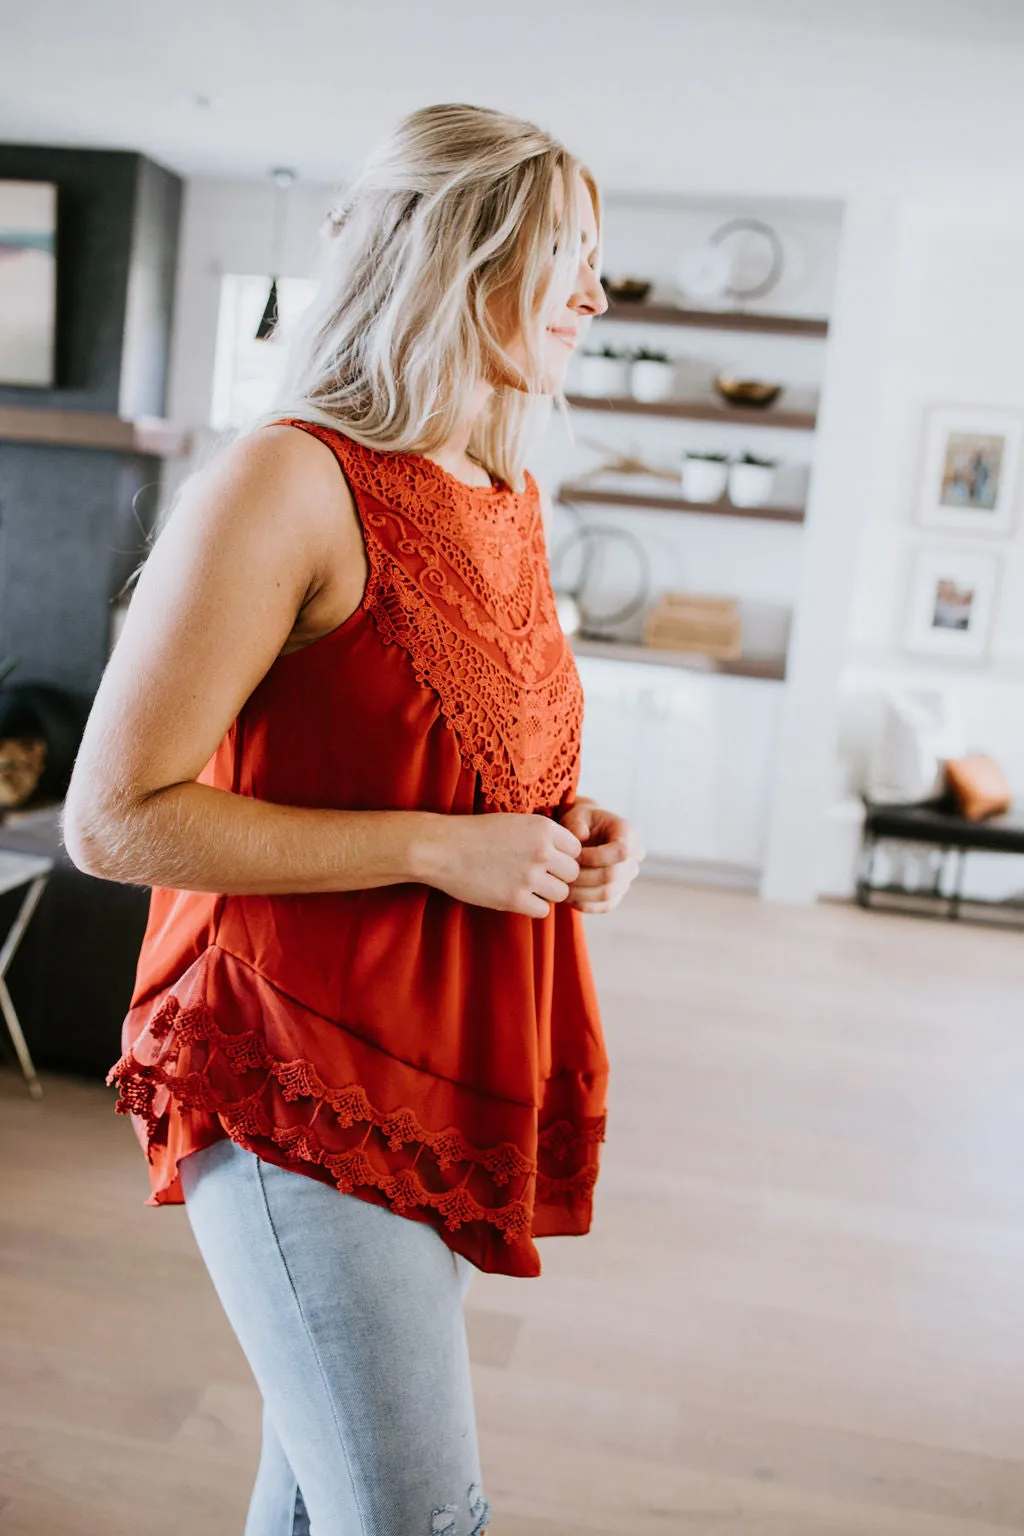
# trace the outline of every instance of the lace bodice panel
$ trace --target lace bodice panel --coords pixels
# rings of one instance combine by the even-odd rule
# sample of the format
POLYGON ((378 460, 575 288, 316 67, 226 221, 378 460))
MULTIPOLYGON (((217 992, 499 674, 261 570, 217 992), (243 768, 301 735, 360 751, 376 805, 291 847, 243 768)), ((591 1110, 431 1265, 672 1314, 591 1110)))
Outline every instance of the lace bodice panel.
POLYGON ((574 659, 558 620, 551 586, 538 487, 530 474, 521 495, 505 486, 479 489, 465 485, 423 455, 377 452, 316 423, 288 420, 330 445, 356 497, 371 569, 362 606, 371 614, 385 643, 397 643, 409 656, 417 680, 436 692, 446 722, 455 733, 464 765, 478 774, 484 795, 497 810, 529 812, 557 806, 576 790, 582 720, 582 691, 574 659))

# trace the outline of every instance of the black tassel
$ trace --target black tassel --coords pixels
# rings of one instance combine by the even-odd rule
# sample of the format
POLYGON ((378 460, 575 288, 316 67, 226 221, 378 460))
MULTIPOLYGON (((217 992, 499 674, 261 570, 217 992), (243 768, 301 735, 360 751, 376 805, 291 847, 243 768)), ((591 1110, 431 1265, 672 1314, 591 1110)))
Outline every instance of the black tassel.
POLYGON ((278 323, 278 303, 277 280, 273 278, 265 308, 257 330, 255 340, 265 340, 271 337, 278 323))

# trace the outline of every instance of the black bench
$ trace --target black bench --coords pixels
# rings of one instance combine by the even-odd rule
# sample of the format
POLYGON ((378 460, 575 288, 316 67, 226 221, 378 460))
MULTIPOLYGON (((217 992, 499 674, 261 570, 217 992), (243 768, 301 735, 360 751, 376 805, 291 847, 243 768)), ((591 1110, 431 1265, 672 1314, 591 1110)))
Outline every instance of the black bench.
POLYGON ((942 799, 912 804, 877 804, 864 797, 865 815, 856 888, 857 900, 865 908, 880 906, 877 897, 890 898, 880 904, 889 909, 952 919, 966 917, 984 921, 985 908, 998 913, 1000 921, 1024 916, 1024 897, 995 900, 963 895, 963 880, 967 853, 973 851, 1024 854, 1024 810, 1018 808, 977 822, 962 817, 951 795, 942 799), (893 839, 932 847, 941 855, 930 887, 913 888, 891 882, 880 886, 874 882, 875 857, 879 841, 893 839), (948 888, 945 878, 951 857, 955 864, 952 883, 948 888))

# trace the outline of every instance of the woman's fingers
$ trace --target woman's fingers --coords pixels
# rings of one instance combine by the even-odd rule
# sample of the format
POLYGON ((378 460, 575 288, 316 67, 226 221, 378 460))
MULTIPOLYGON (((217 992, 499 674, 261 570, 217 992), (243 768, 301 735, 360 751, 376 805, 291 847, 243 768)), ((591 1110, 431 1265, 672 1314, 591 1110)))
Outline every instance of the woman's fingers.
POLYGON ((581 868, 578 876, 572 883, 574 890, 585 889, 590 897, 599 889, 631 884, 639 872, 639 862, 634 859, 628 859, 616 864, 599 867, 581 868))
MULTIPOLYGON (((573 878, 565 880, 551 872, 551 868, 536 871, 530 892, 524 899, 520 909, 527 915, 540 917, 547 914, 549 904, 565 903, 587 912, 609 911, 620 901, 639 871, 637 859, 626 859, 603 867, 583 869, 573 878)), ((568 859, 567 864, 575 869, 575 861, 568 859)))
POLYGON ((614 839, 606 843, 583 846, 578 861, 581 867, 600 868, 611 866, 622 862, 631 856, 632 851, 626 839, 614 839))
POLYGON ((612 911, 618 906, 625 892, 620 892, 614 897, 603 900, 587 900, 572 898, 565 904, 583 913, 603 913, 612 911))
POLYGON ((547 863, 547 872, 570 885, 574 883, 580 874, 580 864, 578 859, 566 853, 555 850, 549 856, 547 863))
POLYGON ((570 893, 570 884, 545 870, 534 877, 532 885, 532 893, 548 902, 563 902, 570 893))
POLYGON ((579 877, 573 884, 569 895, 568 904, 584 912, 604 912, 612 910, 620 902, 639 871, 638 860, 631 859, 618 864, 599 869, 581 870, 579 877))

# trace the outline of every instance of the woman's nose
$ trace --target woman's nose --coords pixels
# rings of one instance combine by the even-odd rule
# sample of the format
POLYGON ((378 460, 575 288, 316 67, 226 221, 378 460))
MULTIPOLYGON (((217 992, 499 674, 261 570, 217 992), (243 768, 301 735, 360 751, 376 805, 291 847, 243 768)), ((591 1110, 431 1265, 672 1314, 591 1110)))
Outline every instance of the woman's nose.
POLYGON ((598 315, 604 313, 608 307, 608 299, 596 273, 588 266, 589 277, 586 284, 574 298, 573 307, 591 315, 598 315))

